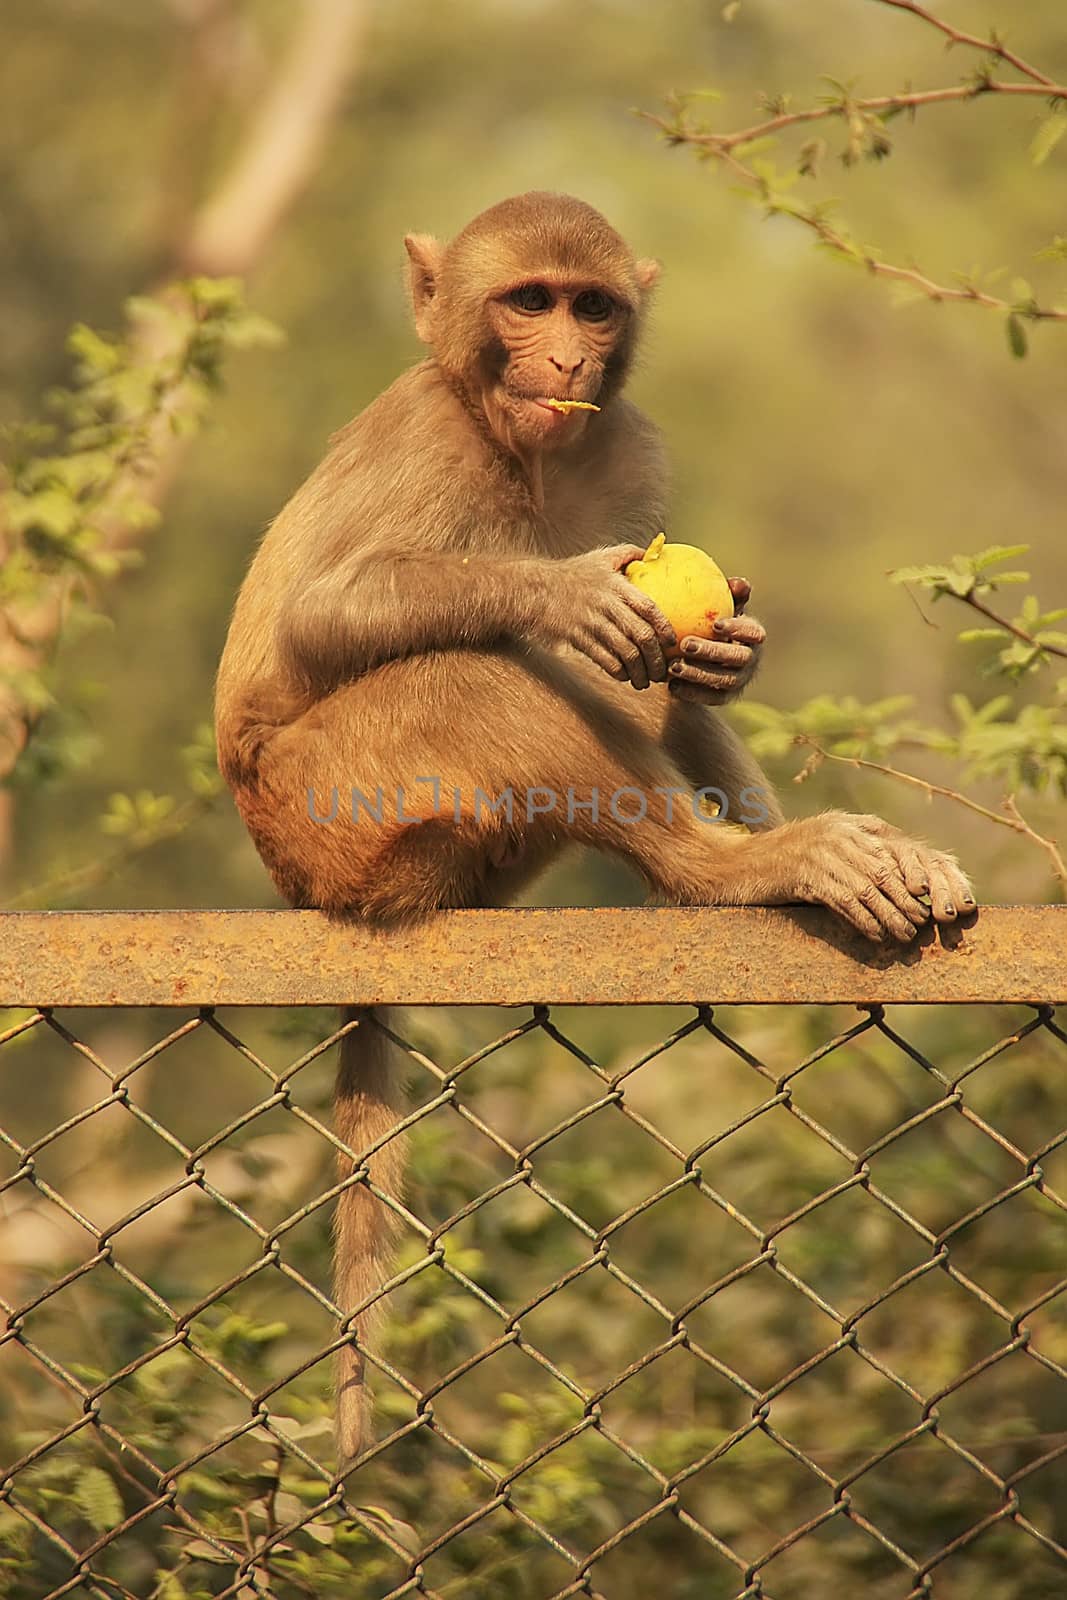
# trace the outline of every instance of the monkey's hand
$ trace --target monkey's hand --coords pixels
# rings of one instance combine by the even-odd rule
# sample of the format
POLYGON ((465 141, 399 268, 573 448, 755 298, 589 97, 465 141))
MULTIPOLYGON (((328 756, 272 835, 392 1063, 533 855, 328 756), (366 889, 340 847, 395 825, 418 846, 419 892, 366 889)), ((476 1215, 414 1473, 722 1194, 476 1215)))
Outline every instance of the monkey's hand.
POLYGON ((784 871, 783 898, 825 904, 870 939, 882 940, 887 935, 906 943, 932 918, 936 923, 950 923, 975 909, 976 901, 970 885, 954 857, 910 838, 877 816, 832 811, 796 821, 759 838, 778 851, 779 870, 784 871), (919 897, 929 897, 929 906, 919 897))
POLYGON ((677 638, 668 619, 648 596, 622 576, 622 568, 645 555, 640 547, 619 544, 550 563, 559 578, 551 587, 543 625, 554 642, 563 642, 582 652, 618 682, 629 682, 637 689, 646 689, 651 682, 667 680, 667 664, 663 650, 674 646, 677 638))
POLYGON ((708 705, 721 705, 739 696, 758 671, 761 648, 766 638, 766 631, 756 620, 742 615, 751 593, 751 586, 744 578, 730 578, 728 582, 735 601, 735 617, 716 621, 713 640, 688 635, 681 640, 682 658, 672 662, 669 671, 669 685, 672 696, 708 705))

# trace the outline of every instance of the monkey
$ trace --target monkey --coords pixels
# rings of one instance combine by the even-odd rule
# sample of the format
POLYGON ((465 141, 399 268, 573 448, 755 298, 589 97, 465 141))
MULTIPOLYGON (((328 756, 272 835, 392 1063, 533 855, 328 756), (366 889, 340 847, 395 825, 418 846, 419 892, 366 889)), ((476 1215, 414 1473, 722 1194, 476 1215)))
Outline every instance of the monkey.
MULTIPOLYGON (((507 904, 570 842, 622 858, 662 902, 677 904, 824 904, 870 939, 909 942, 929 920, 947 924, 976 905, 955 858, 909 838, 879 817, 832 811, 787 822, 766 776, 718 711, 752 680, 766 634, 744 611, 750 585, 731 579, 739 615, 721 622, 714 640, 676 639, 667 617, 622 574, 668 521, 667 472, 660 433, 624 393, 660 263, 638 257, 597 209, 568 195, 532 191, 489 207, 446 244, 421 233, 405 237, 416 334, 429 351, 331 439, 329 451, 265 533, 237 598, 216 681, 216 729, 220 768, 261 857, 287 903, 375 925, 408 925, 441 909, 507 904), (729 826, 716 826, 695 799, 712 791, 729 826), (600 408, 555 408, 564 399, 600 408)), ((374 1346, 396 1227, 392 1206, 402 1198, 402 1097, 381 1014, 351 1008, 341 1047, 335 1100, 336 1132, 352 1155, 341 1159, 335 1226, 335 1297, 344 1314, 337 1397, 339 1458, 350 1467, 369 1438, 363 1354, 374 1346)))

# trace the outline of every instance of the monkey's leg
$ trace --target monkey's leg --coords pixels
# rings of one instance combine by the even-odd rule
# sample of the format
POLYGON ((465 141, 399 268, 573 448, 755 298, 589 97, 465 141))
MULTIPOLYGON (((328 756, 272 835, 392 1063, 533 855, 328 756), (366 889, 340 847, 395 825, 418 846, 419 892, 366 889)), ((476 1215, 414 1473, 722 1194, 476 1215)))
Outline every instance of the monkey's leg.
MULTIPOLYGON (((970 889, 950 858, 911 842, 879 819, 832 812, 745 835, 716 825, 693 803, 692 775, 680 766, 649 728, 656 722, 653 694, 599 687, 563 658, 539 652, 453 650, 393 661, 320 702, 263 748, 260 789, 243 808, 251 830, 282 885, 278 862, 300 885, 299 903, 380 921, 414 919, 438 907, 484 904, 486 875, 499 856, 557 847, 568 840, 620 855, 635 866, 658 896, 673 903, 775 904, 804 900, 826 903, 868 936, 909 939, 930 914, 916 897, 928 885, 937 917, 939 897, 964 905, 970 889), (346 810, 349 789, 379 802, 373 816, 361 802, 357 822, 346 810), (327 812, 332 789, 337 814, 331 822, 315 821, 309 795, 327 812)), ((704 756, 721 764, 725 787, 760 772, 720 726, 704 736, 704 756)), ((711 786, 720 773, 699 774, 711 786)))

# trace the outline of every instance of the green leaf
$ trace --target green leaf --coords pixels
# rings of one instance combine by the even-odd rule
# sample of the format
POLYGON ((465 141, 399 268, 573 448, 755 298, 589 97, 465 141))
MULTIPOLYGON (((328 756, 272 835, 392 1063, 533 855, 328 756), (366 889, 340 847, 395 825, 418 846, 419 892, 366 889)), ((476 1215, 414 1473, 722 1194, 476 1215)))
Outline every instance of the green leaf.
POLYGON ((1030 155, 1035 166, 1044 164, 1067 132, 1067 113, 1061 110, 1054 113, 1043 121, 1030 145, 1030 155))
POLYGON ((109 797, 108 811, 99 818, 99 826, 103 832, 116 836, 127 835, 133 831, 136 825, 136 814, 133 802, 127 794, 115 793, 109 797))
POLYGON ((304 1523, 302 1531, 317 1543, 321 1545, 329 1545, 333 1543, 336 1535, 336 1529, 333 1525, 321 1520, 304 1523))
POLYGON ((1040 260, 1061 261, 1067 261, 1067 238, 1055 234, 1051 242, 1040 250, 1036 252, 1035 259, 1040 260))
POLYGON ((1016 313, 1012 313, 1007 319, 1007 332, 1010 351, 1016 359, 1024 359, 1028 352, 1028 342, 1026 332, 1021 318, 1016 313))
POLYGON ((183 1554, 191 1559, 229 1566, 235 1564, 236 1554, 227 1554, 217 1548, 206 1539, 197 1538, 189 1541, 182 1546, 183 1554))
POLYGON ((988 547, 977 553, 970 558, 971 563, 976 571, 982 570, 1003 560, 1013 559, 1017 556, 1026 554, 1030 548, 1029 544, 1017 544, 1009 546, 1001 546, 997 545, 988 547))
POLYGON ((948 569, 943 565, 922 565, 893 569, 889 574, 890 581, 896 584, 919 583, 946 583, 948 576, 948 569))
POLYGON ((123 1520, 124 1512, 121 1498, 111 1477, 100 1467, 89 1467, 80 1472, 74 1484, 73 1497, 80 1511, 96 1532, 101 1533, 108 1531, 123 1520))
POLYGON ((86 377, 96 377, 113 373, 119 369, 123 360, 123 352, 120 346, 83 324, 78 324, 70 332, 67 342, 68 349, 78 362, 82 373, 86 377))

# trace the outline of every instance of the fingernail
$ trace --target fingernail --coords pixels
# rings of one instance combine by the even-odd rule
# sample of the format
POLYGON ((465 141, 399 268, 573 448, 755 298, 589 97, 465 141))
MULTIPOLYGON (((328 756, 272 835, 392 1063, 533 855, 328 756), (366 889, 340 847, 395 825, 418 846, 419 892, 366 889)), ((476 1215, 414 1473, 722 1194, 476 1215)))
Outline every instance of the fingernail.
POLYGON ((961 901, 962 906, 966 909, 972 909, 976 903, 973 897, 969 896, 964 896, 961 901))
POLYGON ((955 916, 956 912, 956 907, 951 903, 946 903, 944 909, 946 914, 950 916, 955 916))
POLYGON ((697 646, 695 642, 687 642, 683 648, 686 654, 693 655, 697 653, 697 646))
POLYGON ((713 625, 713 635, 720 637, 725 637, 727 631, 724 625, 721 621, 716 621, 713 625))
POLYGON ((682 670, 682 664, 678 662, 673 662, 670 667, 670 672, 676 676, 681 674, 682 670))

